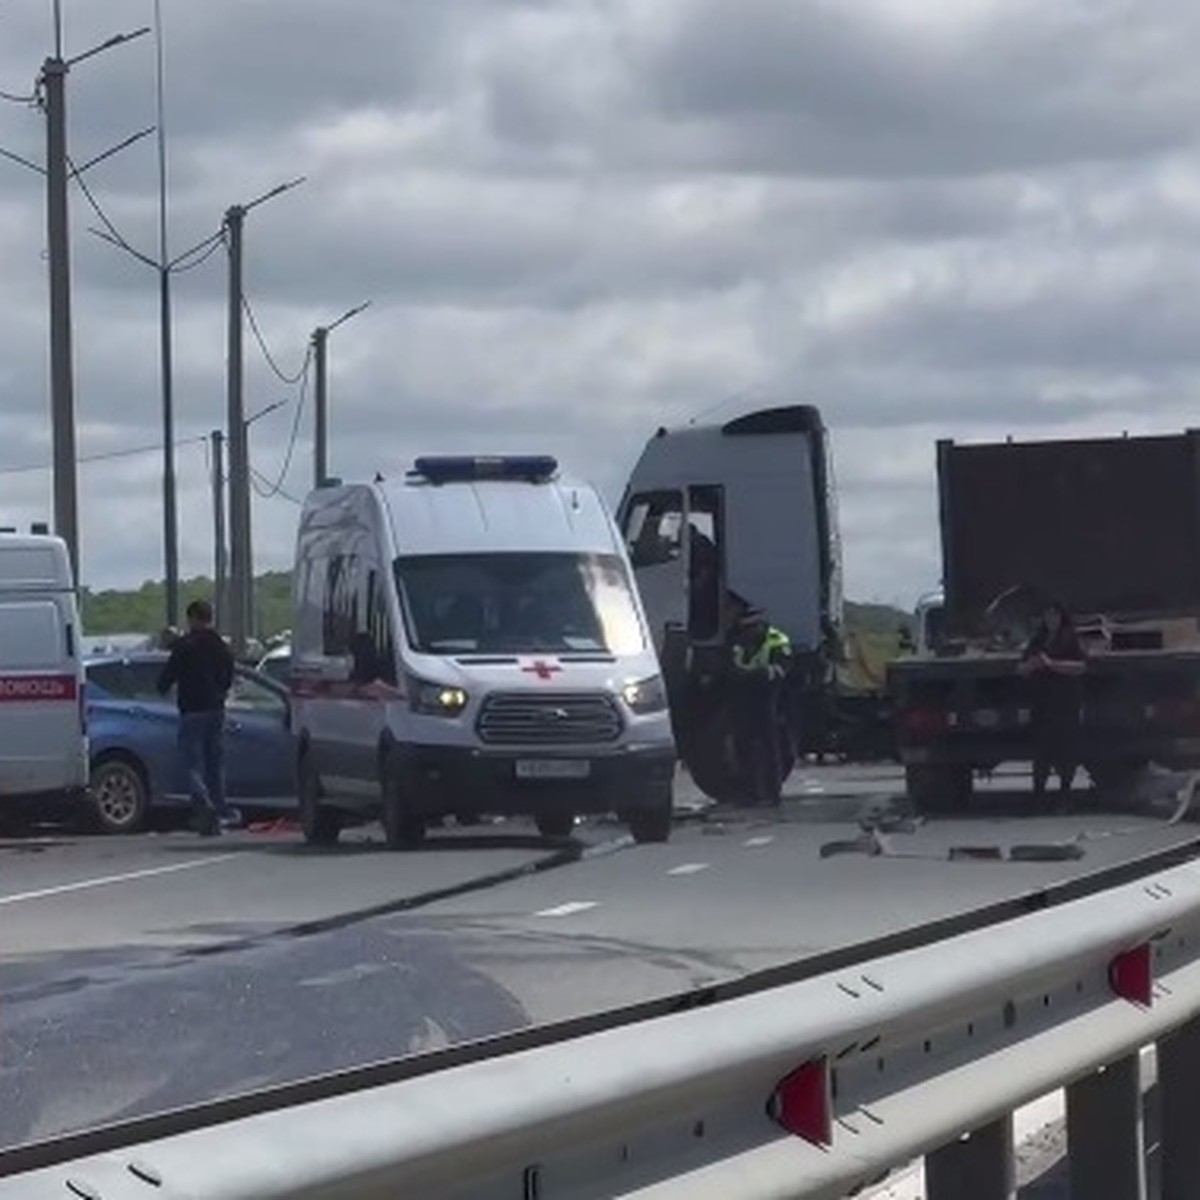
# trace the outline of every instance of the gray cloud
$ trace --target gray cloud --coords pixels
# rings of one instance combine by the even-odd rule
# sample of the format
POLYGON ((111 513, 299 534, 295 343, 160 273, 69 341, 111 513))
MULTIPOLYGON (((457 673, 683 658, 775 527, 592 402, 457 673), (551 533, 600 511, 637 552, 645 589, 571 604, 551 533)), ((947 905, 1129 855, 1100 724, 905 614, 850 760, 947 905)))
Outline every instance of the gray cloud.
MULTIPOLYGON (((616 497, 643 441, 657 425, 792 398, 821 404, 834 431, 851 594, 909 601, 937 577, 932 445, 936 439, 1176 428, 1193 421, 1200 175, 1194 151, 1200 15, 1167 0, 922 4, 915 0, 795 5, 782 0, 604 0, 371 0, 346 11, 323 4, 167 0, 172 243, 177 251, 217 229, 225 208, 299 173, 309 182, 250 215, 246 235, 246 285, 270 347, 286 371, 298 367, 313 327, 368 297, 373 308, 335 333, 331 348, 334 469, 349 477, 396 471, 422 450, 550 450, 616 497)), ((73 205, 78 414, 83 455, 154 445, 159 428, 155 275, 86 233, 100 220, 77 190, 73 205)), ((48 472, 4 472, 49 459, 42 180, 0 160, 0 465, 6 523, 44 518, 50 495, 48 472)), ((212 559, 204 436, 224 422, 225 257, 221 252, 174 283, 184 567, 207 570, 212 559)), ((152 451, 81 467, 85 576, 96 585, 134 582, 160 573, 158 455, 152 451)), ((73 156, 80 162, 153 120, 153 50, 148 39, 81 64, 69 78, 73 156)), ((154 146, 147 141, 94 169, 87 178, 106 215, 142 250, 155 248, 154 146)), ((253 428, 254 463, 268 481, 280 472, 300 395, 273 376, 247 332, 247 408, 289 400, 253 428)), ((255 500, 256 548, 266 566, 288 561, 296 509, 312 470, 308 406, 281 493, 255 500)), ((0 7, 0 90, 25 89, 50 46, 47 3, 7 0, 0 7)), ((150 20, 151 0, 65 1, 72 52, 150 20)), ((44 127, 38 111, 0 101, 0 146, 39 160, 44 127)))
POLYGON ((684 128, 683 157, 718 155, 732 168, 848 175, 966 174, 1057 166, 1076 161, 1132 158, 1192 141, 1195 129, 1186 105, 1196 99, 1196 86, 1184 68, 1199 29, 1195 15, 1166 0, 1141 5, 1123 0, 1043 6, 1030 2, 971 6, 919 14, 915 6, 873 2, 850 7, 828 0, 800 7, 759 0, 728 7, 692 0, 667 7, 675 19, 662 21, 644 59, 645 85, 663 117, 684 128))

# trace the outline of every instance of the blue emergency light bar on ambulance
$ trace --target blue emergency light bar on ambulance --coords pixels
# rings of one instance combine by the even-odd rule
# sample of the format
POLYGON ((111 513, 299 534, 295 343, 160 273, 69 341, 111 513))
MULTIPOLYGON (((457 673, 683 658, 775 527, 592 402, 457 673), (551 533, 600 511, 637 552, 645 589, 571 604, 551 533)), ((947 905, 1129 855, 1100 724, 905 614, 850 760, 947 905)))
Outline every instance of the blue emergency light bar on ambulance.
POLYGON ((348 823, 380 816, 392 848, 418 846, 432 818, 464 811, 534 816, 544 837, 568 836, 580 814, 617 812, 639 841, 665 841, 670 832, 676 751, 659 663, 619 528, 594 485, 565 478, 551 455, 423 457, 398 479, 325 486, 309 494, 300 517, 295 559, 292 679, 302 828, 308 841, 331 843, 348 823))
POLYGON ((477 481, 486 479, 536 483, 550 481, 558 473, 558 462, 554 457, 542 455, 519 456, 423 456, 415 459, 412 474, 421 477, 434 484, 477 481))

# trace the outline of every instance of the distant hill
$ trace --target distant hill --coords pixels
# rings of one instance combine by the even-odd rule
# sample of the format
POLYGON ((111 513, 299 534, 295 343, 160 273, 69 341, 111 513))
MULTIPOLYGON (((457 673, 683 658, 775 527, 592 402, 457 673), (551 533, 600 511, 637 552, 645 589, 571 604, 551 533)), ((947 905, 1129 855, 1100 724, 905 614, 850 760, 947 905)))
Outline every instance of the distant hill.
MULTIPOLYGON (((122 633, 131 631, 158 632, 163 625, 165 604, 164 586, 161 581, 147 581, 135 590, 84 591, 82 601, 84 628, 89 635, 122 633)), ((895 642, 898 630, 903 626, 912 627, 912 615, 887 605, 846 601, 845 609, 847 631, 859 634, 874 647, 884 650, 895 642)), ((258 625, 264 636, 270 637, 292 626, 290 572, 265 573, 256 579, 255 592, 258 625)), ((193 598, 212 598, 213 582, 205 576, 181 581, 181 611, 193 598)))
POLYGON ((901 627, 913 630, 914 614, 888 605, 873 603, 863 603, 847 600, 845 604, 845 622, 848 629, 862 633, 896 635, 901 627))

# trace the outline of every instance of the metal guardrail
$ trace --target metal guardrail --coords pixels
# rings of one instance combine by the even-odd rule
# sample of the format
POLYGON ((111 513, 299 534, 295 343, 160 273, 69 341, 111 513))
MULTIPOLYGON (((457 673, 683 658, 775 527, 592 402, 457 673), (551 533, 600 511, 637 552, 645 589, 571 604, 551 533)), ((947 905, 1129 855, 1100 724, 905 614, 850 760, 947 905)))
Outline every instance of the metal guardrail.
POLYGON ((1011 1149, 998 1134, 1014 1108, 1068 1084, 1068 1112, 1090 1102, 1094 1118, 1072 1129, 1072 1158, 1104 1180, 1106 1200, 1134 1194, 1113 1184, 1133 1155, 1121 1066, 1156 1041, 1163 1110, 1163 1200, 1191 1200, 1200 1193, 1200 1150, 1193 1126, 1200 1076, 1200 864, 1188 863, 1068 904, 710 1006, 591 1034, 43 1167, 0 1179, 0 1200, 277 1200, 388 1200, 402 1196, 473 1200, 685 1197, 689 1200, 841 1197, 925 1153, 930 1198, 1008 1196, 1011 1149))

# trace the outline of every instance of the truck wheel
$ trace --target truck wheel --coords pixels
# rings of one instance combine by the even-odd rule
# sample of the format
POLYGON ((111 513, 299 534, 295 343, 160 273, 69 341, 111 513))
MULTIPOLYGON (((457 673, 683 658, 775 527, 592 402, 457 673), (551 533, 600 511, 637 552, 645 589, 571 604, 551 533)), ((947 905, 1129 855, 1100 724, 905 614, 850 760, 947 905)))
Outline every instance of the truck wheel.
POLYGON ((426 818, 413 810, 412 798, 404 782, 404 774, 397 755, 393 752, 386 757, 381 784, 382 810, 381 814, 387 848, 394 850, 409 850, 418 848, 424 841, 427 829, 426 818))
POLYGON ((971 767, 940 764, 934 765, 916 764, 906 766, 905 770, 907 795, 917 813, 944 814, 964 812, 971 800, 973 780, 971 767))
POLYGON ((671 787, 654 788, 640 806, 628 810, 627 819, 630 831, 637 844, 665 843, 669 840, 673 821, 673 799, 671 787))
POLYGON ((1106 761, 1094 761, 1086 765, 1086 770, 1097 790, 1108 792, 1118 792, 1131 788, 1147 764, 1142 760, 1110 760, 1106 761))
POLYGON ((548 813, 541 814, 536 817, 536 825, 540 835, 547 839, 559 840, 569 838, 574 829, 575 815, 571 812, 555 811, 548 813))
POLYGON ((727 723, 719 715, 691 737, 684 744, 683 760, 693 781, 702 793, 718 803, 736 803, 743 787, 736 768, 736 758, 732 751, 727 723))
POLYGON ((298 763, 297 783, 300 824, 305 841, 314 845, 333 845, 338 841, 343 823, 342 813, 337 809, 321 803, 324 793, 319 774, 309 754, 304 754, 298 763))

